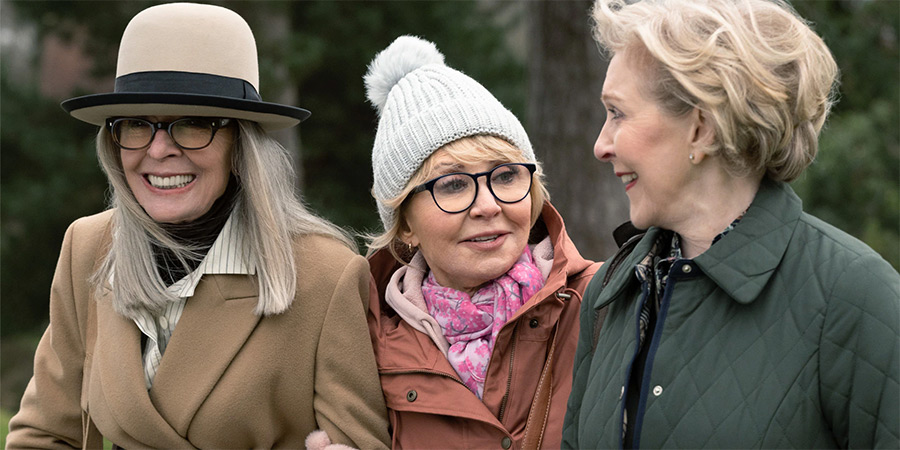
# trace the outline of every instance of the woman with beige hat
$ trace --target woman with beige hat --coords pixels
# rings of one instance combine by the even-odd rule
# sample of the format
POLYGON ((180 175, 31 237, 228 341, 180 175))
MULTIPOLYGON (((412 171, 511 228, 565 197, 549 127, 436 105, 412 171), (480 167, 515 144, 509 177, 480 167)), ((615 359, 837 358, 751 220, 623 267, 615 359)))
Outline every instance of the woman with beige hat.
POLYGON ((36 351, 34 375, 25 392, 19 413, 11 419, 8 448, 96 447, 105 439, 120 447, 194 448, 301 447, 314 431, 316 447, 332 442, 364 448, 385 448, 388 438, 386 413, 371 347, 366 329, 365 308, 369 295, 369 267, 344 232, 307 211, 295 195, 288 153, 265 132, 296 125, 310 114, 306 110, 260 100, 256 48, 251 30, 240 16, 222 7, 177 2, 152 7, 136 15, 125 30, 120 46, 115 92, 69 99, 61 106, 75 118, 100 126, 96 151, 113 191, 110 210, 75 221, 66 233, 51 290, 50 324, 36 351))
POLYGON ((392 427, 392 441, 394 448, 558 448, 571 377, 581 294, 599 265, 583 258, 567 235, 562 218, 549 202, 540 169, 525 130, 516 117, 477 81, 448 66, 433 43, 411 36, 401 36, 375 57, 365 78, 368 96, 380 116, 373 149, 374 194, 384 229, 370 244, 370 264, 380 295, 370 298, 369 324, 392 427))

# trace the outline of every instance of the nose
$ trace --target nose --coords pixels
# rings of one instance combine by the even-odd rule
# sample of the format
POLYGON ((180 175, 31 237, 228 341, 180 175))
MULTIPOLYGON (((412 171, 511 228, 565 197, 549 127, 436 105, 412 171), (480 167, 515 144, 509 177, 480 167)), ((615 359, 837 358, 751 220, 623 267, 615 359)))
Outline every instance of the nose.
POLYGON ((610 162, 615 156, 612 139, 607 131, 607 127, 605 125, 598 136, 593 148, 593 153, 595 158, 603 162, 610 162))
POLYGON ((181 154, 182 150, 176 145, 174 141, 165 129, 158 129, 146 151, 148 156, 157 159, 163 159, 167 157, 181 154))
POLYGON ((477 217, 491 217, 497 215, 501 210, 501 206, 497 200, 490 191, 487 185, 486 178, 482 178, 477 181, 479 183, 478 190, 475 201, 469 211, 470 216, 477 217))

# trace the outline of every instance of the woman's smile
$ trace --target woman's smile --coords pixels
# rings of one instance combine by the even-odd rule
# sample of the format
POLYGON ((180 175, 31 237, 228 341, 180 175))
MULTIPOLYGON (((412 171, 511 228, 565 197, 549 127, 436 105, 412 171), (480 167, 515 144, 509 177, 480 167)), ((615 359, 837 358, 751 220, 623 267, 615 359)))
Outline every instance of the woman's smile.
POLYGON ((196 176, 191 174, 168 176, 161 176, 148 174, 144 177, 150 185, 155 188, 165 190, 171 190, 186 187, 196 179, 196 176))
MULTIPOLYGON (((231 165, 232 145, 234 137, 232 128, 224 128, 214 135, 212 142, 207 146, 199 149, 185 150, 178 147, 167 133, 157 133, 146 148, 136 150, 120 149, 120 155, 127 182, 136 199, 151 218, 160 223, 186 223, 201 217, 225 191, 232 169, 231 165)), ((152 121, 174 121, 177 117, 148 117, 152 121)))
MULTIPOLYGON (((496 200, 487 187, 485 179, 481 177, 476 199, 467 210, 452 214, 441 211, 427 191, 416 194, 409 198, 409 206, 405 214, 408 229, 403 239, 420 249, 437 281, 443 286, 463 291, 469 291, 507 272, 520 257, 526 246, 531 226, 531 196, 527 196, 521 201, 513 203, 503 203, 496 200)), ((496 167, 503 162, 487 161, 476 164, 461 164, 444 151, 438 151, 433 156, 437 167, 452 166, 454 172, 479 173, 496 167)))
POLYGON ((691 113, 676 117, 663 112, 653 99, 646 96, 641 83, 648 78, 646 67, 642 66, 642 60, 625 51, 615 54, 609 65, 603 89, 602 99, 609 112, 594 147, 594 154, 597 159, 612 164, 616 175, 625 186, 630 205, 630 220, 638 227, 665 226, 681 218, 695 199, 696 192, 691 189, 691 161, 689 157, 696 124, 691 113))
POLYGON ((633 172, 621 173, 623 172, 616 172, 616 176, 619 177, 623 184, 627 185, 625 188, 626 192, 633 187, 636 182, 638 178, 637 174, 633 172))
POLYGON ((509 233, 501 232, 500 233, 494 232, 486 233, 470 238, 462 240, 461 243, 462 244, 477 251, 490 251, 501 247, 506 240, 506 238, 509 233))

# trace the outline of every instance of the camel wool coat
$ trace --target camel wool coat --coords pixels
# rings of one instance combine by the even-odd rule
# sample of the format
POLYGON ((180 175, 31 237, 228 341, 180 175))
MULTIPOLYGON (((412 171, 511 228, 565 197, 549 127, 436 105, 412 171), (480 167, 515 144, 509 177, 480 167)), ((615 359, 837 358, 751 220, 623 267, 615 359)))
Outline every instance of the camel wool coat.
POLYGON ((258 289, 255 275, 203 275, 193 297, 189 298, 149 392, 144 381, 141 352, 141 333, 133 321, 113 311, 108 284, 95 292, 88 281, 109 244, 111 211, 74 221, 66 233, 52 287, 50 302, 50 324, 37 348, 34 375, 25 392, 19 413, 11 419, 8 448, 101 447, 101 436, 124 448, 302 448, 307 435, 318 428, 327 432, 332 441, 366 449, 387 447, 388 435, 386 412, 366 325, 365 308, 369 296, 370 280, 366 260, 332 239, 314 236, 297 237, 294 248, 299 269, 296 298, 288 312, 264 318, 254 314, 258 289))

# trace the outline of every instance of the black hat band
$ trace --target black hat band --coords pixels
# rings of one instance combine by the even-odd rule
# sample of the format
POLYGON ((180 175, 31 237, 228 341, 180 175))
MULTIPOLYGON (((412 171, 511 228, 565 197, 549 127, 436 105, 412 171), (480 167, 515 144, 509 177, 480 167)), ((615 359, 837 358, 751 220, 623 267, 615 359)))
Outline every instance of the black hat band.
POLYGON ((209 74, 172 71, 153 71, 151 72, 139 72, 117 77, 115 83, 115 93, 168 93, 218 96, 257 101, 261 101, 261 97, 253 85, 244 80, 240 79, 209 74))

